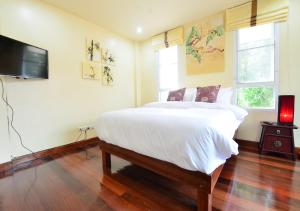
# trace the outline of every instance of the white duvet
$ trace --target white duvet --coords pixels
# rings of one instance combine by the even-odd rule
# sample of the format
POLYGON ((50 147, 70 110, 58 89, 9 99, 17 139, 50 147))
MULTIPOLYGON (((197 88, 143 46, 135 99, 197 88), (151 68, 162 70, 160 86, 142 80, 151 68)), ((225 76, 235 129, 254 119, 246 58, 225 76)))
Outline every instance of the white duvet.
POLYGON ((158 159, 172 163, 180 167, 188 170, 199 171, 210 174, 220 165, 224 163, 233 154, 238 154, 238 144, 232 139, 236 130, 247 114, 245 110, 233 105, 225 105, 214 103, 188 102, 166 102, 164 103, 151 103, 139 108, 135 108, 103 113, 97 121, 95 128, 100 139, 109 143, 158 159))

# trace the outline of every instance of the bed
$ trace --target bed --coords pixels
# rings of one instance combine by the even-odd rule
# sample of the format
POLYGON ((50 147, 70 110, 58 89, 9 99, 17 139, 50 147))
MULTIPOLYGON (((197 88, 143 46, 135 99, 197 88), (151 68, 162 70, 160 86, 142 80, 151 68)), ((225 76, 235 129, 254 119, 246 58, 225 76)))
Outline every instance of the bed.
POLYGON ((188 102, 157 102, 148 104, 142 107, 104 113, 98 118, 95 128, 100 141, 100 147, 102 152, 103 172, 106 177, 111 174, 111 166, 110 155, 113 154, 131 162, 174 180, 192 185, 198 189, 198 196, 197 200, 198 210, 211 210, 211 194, 226 160, 232 156, 238 154, 238 144, 232 139, 236 130, 242 122, 247 114, 245 110, 233 105, 226 105, 218 103, 188 102))

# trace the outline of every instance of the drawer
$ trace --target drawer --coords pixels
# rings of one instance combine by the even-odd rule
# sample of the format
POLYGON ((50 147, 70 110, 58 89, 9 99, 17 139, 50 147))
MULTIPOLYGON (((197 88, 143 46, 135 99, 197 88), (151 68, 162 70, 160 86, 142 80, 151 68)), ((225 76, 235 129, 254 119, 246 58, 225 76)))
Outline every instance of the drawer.
POLYGON ((292 130, 288 129, 288 128, 272 127, 266 127, 265 132, 266 135, 279 135, 288 136, 292 136, 292 130))
POLYGON ((291 142, 290 138, 279 137, 275 136, 265 136, 264 141, 264 149, 262 150, 265 150, 279 152, 291 153, 291 142))

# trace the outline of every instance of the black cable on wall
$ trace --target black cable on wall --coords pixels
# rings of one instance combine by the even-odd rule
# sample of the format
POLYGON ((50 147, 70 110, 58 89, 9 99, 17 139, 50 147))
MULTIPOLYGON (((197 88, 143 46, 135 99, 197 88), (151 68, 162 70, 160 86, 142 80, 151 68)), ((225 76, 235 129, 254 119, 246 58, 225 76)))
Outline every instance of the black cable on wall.
POLYGON ((18 130, 15 128, 14 123, 15 112, 13 107, 9 104, 8 100, 6 99, 4 95, 5 95, 5 89, 4 84, 2 79, 0 78, 1 85, 2 91, 1 97, 6 106, 11 110, 11 118, 8 118, 9 125, 16 134, 18 136, 21 146, 32 154, 32 156, 38 159, 38 158, 32 150, 26 146, 25 145, 23 141, 22 137, 18 130))

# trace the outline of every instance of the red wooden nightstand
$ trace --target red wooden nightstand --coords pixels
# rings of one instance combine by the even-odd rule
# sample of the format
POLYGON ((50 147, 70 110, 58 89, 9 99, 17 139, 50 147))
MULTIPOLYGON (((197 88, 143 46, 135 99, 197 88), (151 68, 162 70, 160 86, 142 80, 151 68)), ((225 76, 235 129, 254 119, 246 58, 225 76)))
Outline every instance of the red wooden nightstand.
POLYGON ((283 125, 278 124, 275 122, 270 123, 272 124, 268 124, 264 122, 261 122, 262 128, 262 132, 259 145, 260 150, 260 154, 269 153, 269 152, 282 154, 294 160, 296 159, 296 156, 294 142, 294 135, 293 131, 294 129, 298 129, 298 127, 294 125, 293 126, 283 125))

